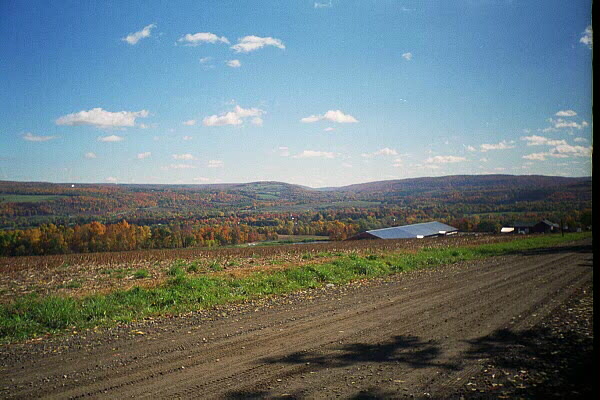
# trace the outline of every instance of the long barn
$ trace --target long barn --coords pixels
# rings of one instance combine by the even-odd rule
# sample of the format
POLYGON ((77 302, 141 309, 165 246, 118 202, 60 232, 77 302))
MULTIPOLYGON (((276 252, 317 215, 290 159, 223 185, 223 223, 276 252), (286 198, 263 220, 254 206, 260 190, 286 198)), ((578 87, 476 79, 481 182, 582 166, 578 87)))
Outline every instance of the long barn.
POLYGON ((378 239, 409 239, 430 237, 451 235, 458 232, 457 228, 435 221, 431 222, 386 228, 366 231, 353 236, 346 240, 378 239))

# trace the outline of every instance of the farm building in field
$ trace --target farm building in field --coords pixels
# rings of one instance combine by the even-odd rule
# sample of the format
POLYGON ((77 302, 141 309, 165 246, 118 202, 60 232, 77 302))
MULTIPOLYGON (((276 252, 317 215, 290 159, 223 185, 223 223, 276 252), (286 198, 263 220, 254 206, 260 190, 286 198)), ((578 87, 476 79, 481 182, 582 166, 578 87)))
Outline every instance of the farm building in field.
POLYGON ((435 221, 431 222, 408 225, 366 231, 353 236, 345 240, 378 239, 409 239, 430 237, 443 236, 454 234, 458 232, 458 229, 448 225, 435 221))
POLYGON ((538 233, 548 233, 559 232, 560 228, 558 224, 552 222, 546 219, 545 219, 537 223, 533 222, 518 222, 514 224, 502 227, 501 229, 501 233, 515 233, 519 234, 538 233))

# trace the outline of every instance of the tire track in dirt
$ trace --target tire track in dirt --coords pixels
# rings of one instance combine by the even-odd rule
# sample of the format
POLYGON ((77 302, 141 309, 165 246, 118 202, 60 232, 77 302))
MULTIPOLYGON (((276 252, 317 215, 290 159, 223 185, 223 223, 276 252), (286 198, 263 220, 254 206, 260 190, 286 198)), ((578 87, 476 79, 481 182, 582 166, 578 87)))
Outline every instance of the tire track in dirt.
POLYGON ((2 372, 0 388, 9 387, 0 393, 4 397, 48 397, 53 398, 143 396, 156 397, 265 397, 290 394, 300 397, 350 395, 361 391, 402 394, 446 385, 477 370, 478 363, 460 358, 466 349, 466 340, 478 337, 514 322, 513 318, 541 318, 570 294, 570 288, 580 286, 591 279, 591 268, 577 267, 577 263, 592 257, 591 253, 557 252, 548 254, 504 257, 399 275, 372 287, 349 289, 347 294, 329 290, 313 301, 251 312, 218 321, 189 321, 200 325, 175 327, 172 332, 161 333, 155 341, 147 337, 123 340, 117 357, 112 350, 113 342, 102 343, 93 351, 77 350, 60 356, 32 357, 24 363, 25 371, 2 372))
MULTIPOLYGON (((172 348, 164 350, 164 345, 159 346, 158 350, 151 354, 146 353, 147 362, 141 365, 137 363, 132 363, 132 359, 119 361, 121 376, 112 376, 111 383, 114 383, 109 387, 103 387, 98 390, 113 390, 127 384, 138 384, 159 374, 165 375, 166 374, 176 372, 181 368, 182 364, 185 365, 180 358, 180 353, 185 351, 188 357, 194 356, 198 353, 203 352, 203 349, 196 350, 193 346, 198 344, 197 341, 183 339, 183 344, 180 339, 172 348), (151 364, 158 364, 153 357, 160 357, 160 370, 156 370, 151 364), (172 355, 171 359, 164 359, 167 352, 172 355), (126 369, 122 364, 129 364, 126 369), (142 376, 137 375, 138 372, 142 372, 142 376)), ((340 319, 356 318, 366 313, 370 313, 374 310, 372 305, 367 304, 362 306, 362 310, 353 309, 353 315, 351 316, 344 314, 335 318, 327 314, 318 316, 319 318, 326 319, 333 323, 337 323, 340 319)), ((447 286, 440 286, 437 290, 436 296, 432 296, 430 289, 416 290, 412 290, 401 297, 410 297, 414 298, 419 297, 421 292, 426 292, 429 301, 431 302, 434 297, 444 296, 448 301, 450 300, 447 286)), ((228 353, 235 352, 234 348, 237 348, 230 338, 225 338, 223 343, 222 343, 208 354, 204 354, 206 359, 211 353, 215 353, 224 358, 228 356, 227 352, 223 348, 230 348, 228 353)), ((282 338, 287 341, 288 333, 266 332, 264 330, 258 334, 259 338, 253 340, 266 340, 265 335, 272 334, 269 338, 271 343, 275 340, 282 338)), ((291 326, 287 331, 295 330, 295 334, 308 328, 307 324, 314 324, 314 318, 302 323, 298 326, 291 326)), ((527 269, 514 271, 513 278, 517 275, 520 279, 525 274, 536 268, 536 264, 527 269)), ((380 310, 393 305, 394 300, 385 304, 379 304, 375 307, 380 310)), ((495 283, 489 283, 479 288, 480 291, 484 288, 492 287, 495 283)), ((404 313, 409 312, 403 306, 399 311, 404 313)), ((413 312, 420 312, 420 309, 414 309, 414 306, 410 306, 413 312)), ((102 381, 103 376, 96 375, 96 379, 102 381)), ((375 324, 379 321, 380 317, 376 315, 375 324)), ((47 369, 42 365, 42 372, 47 369)), ((246 343, 247 349, 251 343, 246 343)), ((489 271, 480 271, 489 274, 489 271)), ((298 325, 295 320, 293 325, 298 325)), ((249 338, 243 339, 248 342, 249 338)), ((113 371, 110 367, 109 371, 113 371)))

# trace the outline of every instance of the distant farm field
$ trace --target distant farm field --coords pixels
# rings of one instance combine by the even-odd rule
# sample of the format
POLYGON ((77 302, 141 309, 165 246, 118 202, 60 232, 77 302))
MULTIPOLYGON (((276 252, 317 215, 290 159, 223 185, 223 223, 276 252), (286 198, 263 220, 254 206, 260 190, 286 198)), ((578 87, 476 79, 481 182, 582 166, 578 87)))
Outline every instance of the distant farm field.
POLYGON ((7 194, 0 194, 0 203, 4 202, 19 203, 34 203, 50 201, 62 198, 67 197, 62 195, 29 195, 7 194))

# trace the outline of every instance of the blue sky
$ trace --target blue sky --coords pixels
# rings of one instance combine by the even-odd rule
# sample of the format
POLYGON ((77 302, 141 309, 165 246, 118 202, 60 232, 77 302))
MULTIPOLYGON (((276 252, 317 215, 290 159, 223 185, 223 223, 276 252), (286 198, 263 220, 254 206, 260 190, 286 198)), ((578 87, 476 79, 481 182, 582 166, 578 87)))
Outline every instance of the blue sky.
POLYGON ((592 69, 591 1, 547 1, 542 8, 537 1, 406 1, 394 0, 350 1, 270 1, 84 2, 63 0, 40 2, 2 1, 0 7, 0 179, 26 181, 148 183, 207 183, 275 180, 317 187, 426 176, 497 173, 590 176, 592 144, 591 93, 592 69))

